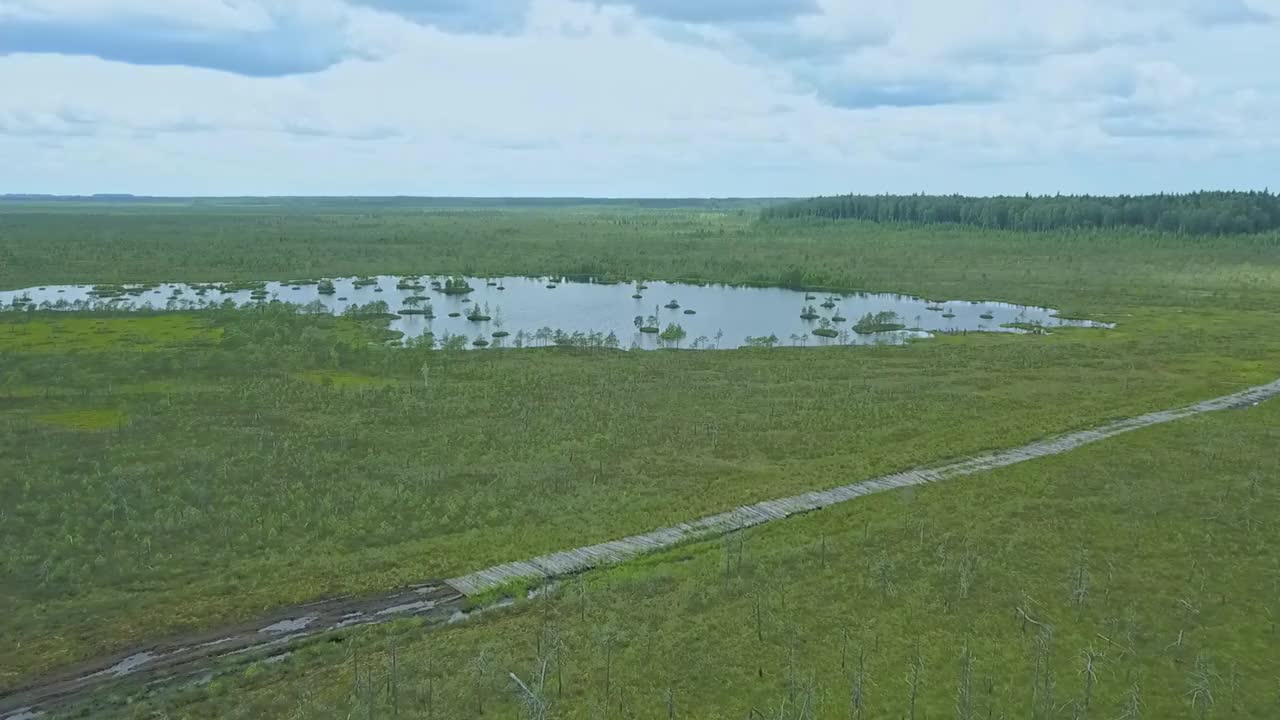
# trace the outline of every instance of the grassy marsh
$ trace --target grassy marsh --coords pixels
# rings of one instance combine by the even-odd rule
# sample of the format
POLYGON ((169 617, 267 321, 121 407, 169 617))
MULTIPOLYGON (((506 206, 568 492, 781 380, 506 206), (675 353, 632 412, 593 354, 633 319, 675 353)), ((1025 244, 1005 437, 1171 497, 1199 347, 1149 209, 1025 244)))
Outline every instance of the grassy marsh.
MULTIPOLYGON (((0 597, 0 688, 75 660, 170 632, 225 622, 272 606, 407 583, 645 530, 740 504, 1012 445, 1110 419, 1215 396, 1280 375, 1280 235, 1191 238, 1136 231, 1021 233, 828 222, 761 225, 739 210, 589 209, 369 213, 337 204, 318 208, 60 209, 31 204, 0 215, 6 254, 0 285, 177 280, 395 273, 588 275, 742 282, 1036 303, 1118 324, 1112 331, 1056 330, 1052 335, 943 337, 902 347, 759 349, 720 353, 624 353, 548 347, 509 353, 465 353, 386 349, 378 321, 261 311, 138 314, 0 313, 0 507, 1 578, 17 591, 0 597), (42 418, 104 412, 121 412, 123 423, 51 426, 42 418)), ((898 554, 923 521, 926 544, 968 516, 978 540, 1024 519, 1073 533, 1054 517, 1106 523, 1116 512, 1089 494, 1106 475, 1092 462, 1056 483, 1016 475, 1005 501, 988 503, 936 487, 937 506, 920 516, 883 499, 753 536, 747 561, 782 579, 794 554, 821 541, 886 560, 905 599, 936 578, 912 556, 898 554), (1034 488, 1071 490, 1058 509, 1016 489, 1025 480, 1034 488), (866 523, 884 524, 884 544, 856 545, 866 523)), ((780 645, 756 652, 735 636, 717 639, 727 622, 742 624, 741 589, 721 595, 704 574, 724 559, 713 544, 680 563, 678 554, 592 577, 603 625, 619 624, 630 587, 670 588, 639 604, 652 629, 689 621, 688 633, 670 632, 738 684, 734 653, 767 659, 769 683, 751 687, 741 702, 777 703, 780 645)), ((857 572, 800 591, 789 601, 831 608, 802 615, 807 648, 849 615, 876 626, 882 642, 920 621, 931 600, 874 604, 857 572)), ((1024 547, 1053 579, 1039 578, 994 546, 982 552, 1007 564, 992 572, 1048 601, 1079 544, 1038 532, 1024 547)), ((1257 462, 1267 426, 1239 429, 1238 439, 1188 423, 1233 454, 1184 459, 1187 471, 1257 462)), ((1126 582, 1182 593, 1184 567, 1163 564, 1144 577, 1146 559, 1103 541, 1126 582)), ((441 634, 461 656, 534 618, 518 612, 508 620, 441 634)), ((741 709, 722 685, 676 687, 690 710, 741 709)), ((1167 563, 1183 562, 1204 526, 1183 524, 1152 548, 1167 563)), ((929 625, 927 666, 940 673, 963 643, 942 625, 929 625)), ((877 683, 899 685, 909 644, 884 648, 877 683)), ((1259 649, 1225 655, 1206 645, 1220 676, 1235 662, 1270 668, 1259 649)), ((1163 666, 1143 666, 1148 699, 1175 684, 1163 666)), ((276 702, 252 682, 236 712, 249 715, 276 702)), ((308 683, 337 682, 341 662, 297 671, 308 683)), ((1234 642, 1251 610, 1220 617, 1224 643, 1234 642)), ((1250 583, 1254 560, 1220 564, 1231 582, 1250 583)), ((632 698, 649 697, 662 673, 636 673, 632 698)), ((345 707, 338 688, 311 684, 316 703, 345 707)), ((1154 447, 1186 445, 1171 429, 1142 435, 1154 447)), ((518 669, 529 659, 515 640, 498 649, 518 669)), ((979 669, 1005 656, 974 639, 979 669)), ((981 622, 1000 623, 1011 610, 993 599, 981 622)), ((831 648, 821 646, 811 664, 829 674, 831 648)), ((1074 629, 1052 651, 1079 654, 1074 629)), ((641 645, 629 642, 620 662, 639 663, 641 645)), ((1155 613, 1134 598, 1132 614, 1155 613)), ((1134 457, 1164 462, 1157 450, 1134 457)))
POLYGON ((875 496, 718 540, 697 543, 561 584, 552 593, 476 621, 423 634, 414 621, 349 635, 345 644, 316 644, 277 667, 257 666, 205 686, 140 704, 122 714, 142 718, 159 709, 189 717, 264 716, 294 718, 515 716, 520 695, 508 672, 531 681, 545 661, 548 672, 538 695, 561 718, 625 716, 714 718, 773 717, 807 704, 817 718, 909 717, 913 705, 917 717, 1121 717, 1139 707, 1143 717, 1271 718, 1280 710, 1273 686, 1278 654, 1275 548, 1280 527, 1264 520, 1280 511, 1279 460, 1267 449, 1280 443, 1280 404, 1271 403, 1151 428, 1062 455, 930 487, 875 496))

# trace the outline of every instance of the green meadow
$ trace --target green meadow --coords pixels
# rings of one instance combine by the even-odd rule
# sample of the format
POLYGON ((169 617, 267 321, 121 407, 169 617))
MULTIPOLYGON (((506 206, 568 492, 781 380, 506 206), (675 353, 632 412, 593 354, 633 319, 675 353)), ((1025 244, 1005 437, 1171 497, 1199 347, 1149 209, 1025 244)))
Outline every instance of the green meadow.
MULTIPOLYGON (((79 660, 321 597, 374 591, 609 539, 758 501, 1012 446, 1115 419, 1230 393, 1280 377, 1280 233, 1196 237, 1138 229, 1029 232, 850 221, 760 220, 758 206, 377 207, 358 203, 227 203, 9 206, 0 215, 0 288, 62 283, 258 280, 364 274, 563 275, 749 283, 1036 304, 1115 324, 1115 329, 1061 329, 1047 335, 949 335, 892 347, 627 352, 564 348, 461 352, 394 347, 379 320, 299 314, 286 307, 165 313, 10 311, 0 317, 0 581, 0 691, 79 660)), ((882 495, 583 576, 538 601, 427 634, 410 621, 303 651, 286 661, 157 698, 120 712, 175 717, 513 717, 524 711, 512 671, 527 683, 544 662, 548 675, 534 694, 552 717, 881 718, 913 717, 1272 717, 1277 711, 1274 629, 1277 411, 1269 404, 1139 432, 1067 454, 926 489, 882 495)))

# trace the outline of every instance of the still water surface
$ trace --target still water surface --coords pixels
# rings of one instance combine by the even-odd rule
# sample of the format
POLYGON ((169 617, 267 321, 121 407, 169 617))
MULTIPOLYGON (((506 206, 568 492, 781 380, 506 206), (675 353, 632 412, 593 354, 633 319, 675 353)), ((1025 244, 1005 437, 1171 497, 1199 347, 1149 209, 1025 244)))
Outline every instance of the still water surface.
MULTIPOLYGON (((467 278, 473 291, 464 295, 447 295, 433 288, 430 275, 408 281, 426 286, 424 290, 396 289, 403 279, 397 276, 376 276, 356 287, 356 278, 333 278, 334 293, 322 294, 318 285, 265 282, 263 301, 277 300, 340 313, 349 307, 384 301, 392 313, 400 313, 409 297, 425 295, 435 316, 403 315, 391 320, 390 327, 413 339, 431 332, 438 340, 454 334, 489 341, 495 346, 542 345, 534 336, 541 328, 571 332, 614 334, 621 348, 652 349, 669 345, 655 334, 639 332, 634 319, 655 317, 662 330, 674 322, 686 331, 680 347, 733 348, 745 346, 747 337, 777 336, 780 345, 899 344, 910 338, 950 332, 1027 332, 1006 326, 1013 323, 1052 327, 1108 327, 1105 323, 1058 318, 1050 308, 959 300, 934 302, 897 294, 845 293, 839 295, 783 289, 651 282, 640 292, 634 284, 610 284, 543 278, 467 278), (858 321, 866 314, 893 312, 904 330, 868 333, 854 332, 858 321), (477 306, 488 309, 489 321, 470 321, 465 317, 477 306), (828 324, 838 335, 834 338, 818 337, 812 333, 828 324), (799 316, 811 305, 820 317, 809 321, 799 316), (506 338, 494 339, 494 332, 510 333, 506 338), (830 299, 835 308, 820 307, 830 299), (674 301, 680 308, 664 307, 674 301)), ((237 304, 256 302, 251 289, 204 288, 203 292, 185 283, 163 283, 114 298, 100 298, 91 285, 55 285, 0 292, 0 305, 9 307, 16 303, 54 309, 97 307, 188 309, 221 304, 229 300, 237 304)))

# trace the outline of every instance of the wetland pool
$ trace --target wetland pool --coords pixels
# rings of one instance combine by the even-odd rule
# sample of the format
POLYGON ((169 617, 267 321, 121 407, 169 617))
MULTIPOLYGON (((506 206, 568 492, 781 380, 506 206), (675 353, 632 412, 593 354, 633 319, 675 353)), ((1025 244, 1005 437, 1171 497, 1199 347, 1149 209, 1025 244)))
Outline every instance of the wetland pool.
POLYGON ((1061 327, 1111 327, 1103 322, 1061 318, 1050 308, 964 300, 934 301, 904 295, 880 293, 832 293, 779 288, 646 282, 643 290, 636 284, 519 277, 461 279, 471 291, 448 287, 456 281, 444 276, 376 276, 313 281, 218 284, 165 283, 142 285, 52 285, 0 292, 0 308, 66 310, 100 308, 184 310, 276 300, 309 307, 316 312, 341 313, 351 307, 384 301, 393 317, 389 325, 410 341, 429 333, 440 343, 453 336, 455 345, 470 347, 479 340, 491 347, 541 346, 569 340, 579 332, 578 341, 597 345, 612 333, 618 347, 636 349, 668 347, 730 349, 751 345, 747 338, 777 337, 777 345, 897 344, 938 333, 985 332, 1042 332, 1061 327), (684 333, 673 333, 662 333, 674 324, 684 333))

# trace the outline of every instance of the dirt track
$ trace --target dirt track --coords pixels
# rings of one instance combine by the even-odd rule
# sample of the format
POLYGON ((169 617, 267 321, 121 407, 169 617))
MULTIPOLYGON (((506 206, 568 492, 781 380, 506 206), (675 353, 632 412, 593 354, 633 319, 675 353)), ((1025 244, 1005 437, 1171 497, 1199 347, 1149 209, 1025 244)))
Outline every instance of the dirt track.
POLYGON ((425 584, 378 596, 336 598, 278 610, 255 621, 215 631, 181 636, 137 648, 128 653, 90 661, 71 667, 0 697, 0 718, 31 717, 91 698, 95 692, 123 682, 150 683, 186 677, 196 681, 215 664, 231 666, 286 654, 300 643, 348 627, 378 623, 413 616, 426 616, 429 622, 445 623, 464 614, 464 596, 444 584, 425 584))
POLYGON ((425 617, 429 624, 442 624, 466 617, 466 597, 516 581, 554 578, 625 560, 682 542, 706 538, 888 490, 969 475, 1058 453, 1139 429, 1205 413, 1252 406, 1280 394, 1279 381, 1181 408, 1156 412, 931 469, 913 470, 839 487, 756 504, 644 534, 501 565, 439 583, 427 583, 374 596, 337 598, 279 610, 252 622, 211 632, 189 635, 135 648, 130 652, 90 661, 38 679, 0 697, 0 720, 23 720, 91 699, 95 693, 126 682, 151 684, 184 678, 199 680, 215 666, 224 667, 287 654, 295 646, 350 627, 414 616, 425 617))

